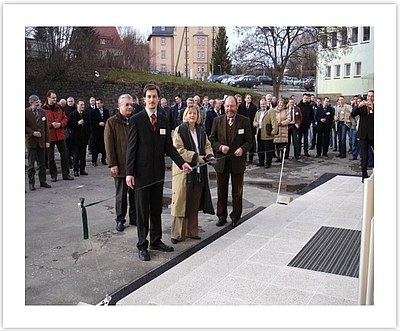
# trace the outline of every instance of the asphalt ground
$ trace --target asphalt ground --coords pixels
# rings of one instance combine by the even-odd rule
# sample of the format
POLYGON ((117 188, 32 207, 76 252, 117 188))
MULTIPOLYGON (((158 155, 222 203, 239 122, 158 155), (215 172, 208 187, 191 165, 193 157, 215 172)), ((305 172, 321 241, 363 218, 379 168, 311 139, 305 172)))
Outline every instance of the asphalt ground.
MULTIPOLYGON (((48 175, 47 179, 52 188, 39 188, 30 192, 26 173, 25 181, 25 305, 75 305, 82 302, 94 305, 99 304, 107 295, 111 296, 110 304, 112 304, 203 247, 231 229, 231 221, 222 227, 216 227, 217 216, 199 213, 199 234, 202 240, 198 241, 191 239, 174 245, 174 252, 168 253, 150 250, 151 261, 145 262, 139 261, 137 247, 137 235, 135 226, 127 226, 123 233, 115 230, 114 193, 114 181, 110 176, 108 167, 103 165, 92 167, 88 154, 86 170, 89 176, 80 176, 71 181, 59 180, 53 183, 48 175), (81 212, 78 203, 82 196, 85 200, 90 238, 84 241, 81 212)), ((330 150, 327 158, 315 158, 315 150, 310 150, 311 157, 302 156, 298 161, 292 158, 285 160, 280 193, 285 196, 295 198, 301 194, 338 174, 343 175, 361 176, 360 162, 334 157, 338 153, 330 150)), ((242 222, 277 201, 281 164, 274 161, 271 168, 267 169, 253 165, 247 167, 245 174, 244 196, 242 222)), ((163 241, 170 246, 170 235, 172 218, 168 206, 171 200, 171 170, 167 168, 164 188, 163 215, 163 241)), ((208 166, 210 171, 211 189, 214 205, 216 208, 216 187, 215 174, 212 166, 208 166)), ((167 164, 171 163, 167 157, 167 164)))

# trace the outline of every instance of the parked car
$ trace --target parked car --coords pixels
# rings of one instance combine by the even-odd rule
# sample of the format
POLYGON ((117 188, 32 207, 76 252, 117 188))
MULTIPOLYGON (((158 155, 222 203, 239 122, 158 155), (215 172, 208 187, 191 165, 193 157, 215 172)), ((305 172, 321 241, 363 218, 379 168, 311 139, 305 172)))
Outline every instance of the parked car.
POLYGON ((235 82, 234 86, 239 87, 244 87, 251 88, 255 87, 259 85, 259 82, 256 76, 252 75, 248 75, 240 78, 235 82))
POLYGON ((236 75, 231 77, 227 80, 227 84, 231 86, 234 86, 237 80, 238 80, 245 75, 236 75))
POLYGON ((221 75, 209 75, 206 80, 206 81, 211 82, 215 82, 215 79, 219 77, 221 75))
POLYGON ((314 90, 315 88, 315 82, 316 82, 314 78, 306 80, 306 82, 304 82, 303 87, 307 90, 314 90))
POLYGON ((257 78, 260 84, 258 85, 271 85, 271 86, 273 85, 273 81, 271 77, 267 75, 259 75, 261 76, 257 76, 257 78))
POLYGON ((230 75, 224 74, 226 75, 221 75, 214 80, 214 82, 218 83, 222 84, 221 83, 223 79, 232 76, 230 75))

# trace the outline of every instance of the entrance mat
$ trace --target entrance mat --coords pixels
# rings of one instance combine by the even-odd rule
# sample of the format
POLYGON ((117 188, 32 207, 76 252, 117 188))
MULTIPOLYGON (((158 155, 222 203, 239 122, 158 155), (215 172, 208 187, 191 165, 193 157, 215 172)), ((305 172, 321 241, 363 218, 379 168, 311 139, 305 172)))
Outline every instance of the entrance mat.
POLYGON ((360 251, 361 239, 361 231, 340 228, 328 227, 323 226, 317 232, 301 250, 290 262, 288 266, 323 272, 358 278, 359 270, 360 251))

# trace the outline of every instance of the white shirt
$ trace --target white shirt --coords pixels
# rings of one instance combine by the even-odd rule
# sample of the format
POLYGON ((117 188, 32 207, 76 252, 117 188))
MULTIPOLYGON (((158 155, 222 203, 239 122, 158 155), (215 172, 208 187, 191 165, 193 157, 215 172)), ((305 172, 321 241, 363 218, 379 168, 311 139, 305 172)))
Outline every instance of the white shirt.
POLYGON ((266 112, 266 110, 264 109, 260 109, 260 117, 259 115, 258 126, 260 130, 262 127, 262 121, 264 116, 266 112))

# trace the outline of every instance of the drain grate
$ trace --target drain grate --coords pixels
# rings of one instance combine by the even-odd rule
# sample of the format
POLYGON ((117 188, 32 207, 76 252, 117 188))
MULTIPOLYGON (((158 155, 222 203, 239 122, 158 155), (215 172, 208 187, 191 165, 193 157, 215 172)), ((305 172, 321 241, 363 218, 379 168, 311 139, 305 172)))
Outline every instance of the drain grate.
POLYGON ((361 235, 361 231, 340 228, 328 227, 321 227, 318 231, 301 250, 290 262, 288 266, 346 276, 358 278, 359 270, 361 235))

